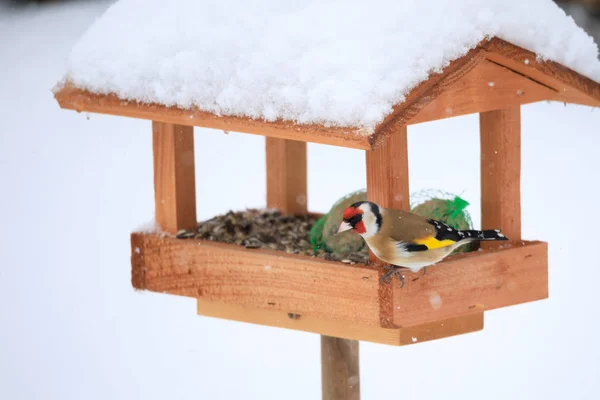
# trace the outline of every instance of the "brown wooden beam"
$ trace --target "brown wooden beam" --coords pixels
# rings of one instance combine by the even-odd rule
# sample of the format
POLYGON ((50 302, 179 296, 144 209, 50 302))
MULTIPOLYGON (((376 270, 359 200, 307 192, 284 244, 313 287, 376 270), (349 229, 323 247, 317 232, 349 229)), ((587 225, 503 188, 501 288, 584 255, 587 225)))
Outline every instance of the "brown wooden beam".
MULTIPOLYGON (((374 150, 366 151, 367 199, 383 207, 402 210, 410 210, 408 149, 408 135, 406 126, 399 126, 388 139, 374 150)), ((393 320, 394 310, 393 285, 382 285, 379 290, 380 322, 383 327, 395 327, 393 320)), ((370 263, 376 265, 385 264, 370 251, 370 263)))
POLYGON ((354 340, 350 340, 327 336, 321 336, 322 381, 322 396, 323 400, 360 400, 359 352, 359 342, 354 340))
POLYGON ((479 46, 487 51, 486 56, 489 60, 504 66, 556 91, 558 95, 552 100, 563 102, 600 107, 600 84, 558 63, 552 61, 539 59, 534 53, 497 38, 481 42, 479 46))
MULTIPOLYGON (((520 107, 516 107, 480 113, 481 172, 481 187, 482 229, 500 229, 513 242, 521 241, 521 207, 520 200, 521 164, 521 132, 520 107)), ((500 246, 502 242, 482 242, 482 247, 500 246)))
POLYGON ((155 204, 155 215, 156 221, 161 230, 171 233, 175 233, 182 229, 193 230, 197 227, 196 212, 193 127, 159 122, 152 122, 153 138, 154 170, 155 204))
POLYGON ((407 130, 406 126, 400 126, 396 131, 386 142, 376 149, 371 151, 366 151, 367 195, 368 200, 376 203, 382 207, 404 210, 410 210, 408 165, 407 130))
POLYGON ((369 136, 362 133, 359 127, 327 127, 316 124, 297 124, 291 121, 283 121, 279 120, 271 122, 247 117, 217 115, 196 109, 181 109, 173 106, 169 107, 155 103, 144 103, 122 99, 114 94, 95 94, 72 86, 67 84, 55 93, 55 97, 61 108, 74 110, 78 112, 89 112, 128 117, 158 121, 167 123, 203 127, 220 130, 261 135, 276 138, 303 141, 359 149, 370 149, 369 136))
POLYGON ((546 100, 556 99, 557 91, 513 71, 508 68, 485 59, 480 60, 476 66, 465 74, 459 79, 446 84, 442 93, 430 102, 408 122, 414 124, 435 120, 480 112, 490 111, 521 104, 526 104, 546 100))
POLYGON ((317 333, 327 336, 398 346, 410 345, 466 333, 478 331, 483 329, 483 312, 404 328, 385 328, 378 326, 371 326, 361 325, 336 319, 326 319, 318 318, 308 314, 300 314, 262 308, 257 308, 240 304, 232 304, 207 300, 206 297, 197 298, 197 311, 198 315, 261 325, 317 333))
POLYGON ((307 162, 306 143, 297 141, 267 137, 266 144, 267 208, 275 208, 286 214, 307 214, 307 162))

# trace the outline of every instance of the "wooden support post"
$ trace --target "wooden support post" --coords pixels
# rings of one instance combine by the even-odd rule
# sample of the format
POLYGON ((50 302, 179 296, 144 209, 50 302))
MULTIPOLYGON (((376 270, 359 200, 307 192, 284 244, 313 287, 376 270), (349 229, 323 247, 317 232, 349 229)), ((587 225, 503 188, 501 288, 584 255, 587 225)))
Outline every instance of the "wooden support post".
POLYGON ((164 232, 175 233, 181 229, 194 230, 197 225, 196 215, 194 153, 193 127, 152 121, 153 137, 155 208, 155 217, 158 225, 164 232))
POLYGON ((358 354, 359 346, 359 342, 354 340, 349 340, 326 336, 321 336, 322 379, 322 386, 323 400, 360 400, 359 358, 358 354))
MULTIPOLYGON (((521 240, 521 215, 520 192, 521 154, 520 116, 520 106, 481 113, 480 114, 481 170, 481 185, 482 229, 501 229, 504 235, 514 242, 521 240)), ((482 248, 498 246, 501 242, 482 242, 482 248)))
POLYGON ((409 182, 408 167, 407 132, 405 125, 392 135, 387 142, 375 150, 366 152, 367 188, 367 199, 385 208, 391 208, 403 210, 410 210, 409 182))
POLYGON ((267 208, 275 208, 286 214, 292 214, 301 215, 307 213, 307 174, 306 143, 297 141, 267 137, 266 142, 267 191, 267 208))
MULTIPOLYGON (((366 152, 367 199, 385 208, 391 208, 403 210, 410 210, 409 180, 408 167, 407 129, 405 125, 396 131, 385 143, 376 149, 366 152)), ((384 315, 388 317, 380 320, 383 327, 392 324, 390 311, 379 310, 384 315)), ((380 287, 380 298, 391 296, 391 286, 380 287)), ((370 263, 381 263, 370 250, 370 263)), ((380 307, 386 308, 380 301, 380 307)))

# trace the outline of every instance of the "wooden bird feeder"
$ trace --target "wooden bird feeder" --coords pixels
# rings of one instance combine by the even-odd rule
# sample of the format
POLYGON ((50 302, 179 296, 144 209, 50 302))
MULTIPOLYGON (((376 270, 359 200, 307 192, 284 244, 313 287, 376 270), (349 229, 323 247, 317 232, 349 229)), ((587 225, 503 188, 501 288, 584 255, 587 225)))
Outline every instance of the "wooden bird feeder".
POLYGON ((415 88, 368 137, 355 134, 355 129, 314 125, 297 125, 286 121, 268 122, 239 117, 221 116, 197 110, 125 101, 114 95, 98 95, 67 85, 54 94, 61 108, 152 120, 156 221, 163 231, 171 234, 196 227, 193 126, 262 135, 266 137, 267 206, 291 214, 307 214, 306 201, 297 202, 307 194, 306 161, 306 141, 365 150, 368 199, 386 207, 409 210, 407 125, 474 113, 480 113, 482 229, 500 228, 511 241, 485 245, 479 251, 453 256, 428 270, 426 277, 413 281, 418 275, 407 271, 403 289, 396 279, 390 284, 379 284, 385 268, 373 259, 370 265, 349 265, 324 259, 199 240, 183 240, 167 235, 134 232, 131 236, 132 283, 134 288, 195 298, 199 315, 318 333, 322 336, 324 398, 328 399, 358 397, 358 340, 395 345, 407 345, 482 330, 484 311, 548 298, 548 243, 522 240, 520 196, 521 150, 520 105, 546 100, 600 107, 600 84, 554 62, 536 60, 535 54, 496 38, 484 42, 415 88), (444 300, 440 307, 432 307, 429 294, 436 293, 444 300))

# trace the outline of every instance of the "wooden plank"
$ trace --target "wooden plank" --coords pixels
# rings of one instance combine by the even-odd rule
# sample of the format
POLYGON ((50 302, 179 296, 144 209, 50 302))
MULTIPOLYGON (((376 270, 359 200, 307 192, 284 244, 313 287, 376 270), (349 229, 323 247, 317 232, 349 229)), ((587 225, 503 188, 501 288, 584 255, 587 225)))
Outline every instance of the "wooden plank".
POLYGON ((448 337, 470 333, 483 330, 484 326, 484 312, 479 312, 468 315, 435 321, 414 326, 401 328, 399 329, 400 335, 400 345, 405 345, 416 344, 448 337))
POLYGON ((368 200, 374 202, 383 207, 405 210, 410 210, 409 185, 408 156, 408 147, 407 130, 406 126, 400 126, 395 134, 390 136, 388 141, 380 146, 376 150, 366 152, 367 194, 368 200))
MULTIPOLYGON (((427 121, 425 113, 415 120, 415 118, 421 111, 461 80, 484 59, 509 69, 514 73, 519 74, 531 81, 537 82, 542 87, 535 90, 540 92, 534 97, 541 97, 545 94, 550 94, 544 88, 554 91, 554 95, 549 100, 580 104, 600 107, 600 84, 574 71, 555 62, 537 60, 535 54, 520 47, 497 38, 481 42, 476 48, 472 49, 464 56, 453 61, 438 74, 434 74, 411 90, 403 103, 397 104, 383 122, 377 126, 375 131, 370 140, 374 149, 383 143, 401 126, 427 121)), ((446 100, 444 110, 449 107, 457 111, 461 108, 446 100)), ((503 100, 502 107, 507 107, 522 104, 523 98, 516 98, 517 102, 506 106, 503 100)), ((462 103, 469 100, 461 97, 457 98, 462 103)), ((480 110, 473 108, 470 112, 479 112, 488 110, 480 110)), ((433 114, 434 119, 439 119, 439 114, 433 114)))
POLYGON ((509 244, 504 248, 473 252, 450 257, 446 260, 427 269, 428 274, 405 272, 405 286, 401 289, 398 280, 394 280, 394 324, 400 327, 414 326, 445 319, 522 303, 548 298, 548 267, 547 244, 542 242, 525 242, 525 244, 509 244))
POLYGON ((402 127, 408 125, 410 120, 431 102, 444 92, 444 90, 455 82, 459 80, 469 71, 476 66, 481 59, 486 55, 482 49, 476 48, 469 50, 466 55, 453 61, 439 73, 430 75, 429 78, 412 89, 403 102, 394 106, 391 113, 376 127, 375 132, 371 138, 371 143, 374 149, 381 145, 397 132, 402 127))
MULTIPOLYGON (((366 152, 367 194, 367 199, 385 208, 410 210, 408 155, 408 139, 406 126, 399 126, 394 134, 390 136, 386 142, 381 144, 374 150, 366 152)), ((382 285, 379 290, 380 320, 383 327, 393 327, 393 294, 391 285, 382 285)), ((384 264, 370 251, 370 263, 380 266, 384 264)))
POLYGON ((378 280, 379 274, 377 269, 364 266, 349 266, 343 263, 267 250, 245 248, 241 246, 195 240, 184 240, 153 235, 132 234, 132 283, 135 288, 199 298, 225 303, 313 316, 318 318, 345 321, 363 325, 379 326, 378 280))
POLYGON ((545 61, 538 59, 534 53, 497 38, 480 43, 481 48, 485 49, 487 59, 502 65, 512 70, 555 90, 558 95, 552 100, 598 107, 600 106, 600 84, 558 63, 551 61, 545 61))
POLYGON ((307 162, 306 143, 297 141, 266 137, 266 150, 267 204, 267 208, 275 208, 286 214, 303 215, 307 213, 307 162))
POLYGON ((113 94, 103 95, 94 94, 68 85, 55 92, 55 97, 61 107, 79 112, 89 112, 137 118, 157 121, 174 124, 203 127, 221 130, 261 135, 276 138, 318 143, 351 148, 364 149, 370 149, 369 136, 364 134, 361 129, 354 127, 327 127, 315 124, 297 124, 287 121, 280 121, 270 122, 243 117, 229 116, 220 116, 194 109, 182 109, 153 103, 149 104, 123 100, 113 94))
POLYGON ((297 330, 353 340, 358 340, 397 346, 410 345, 466 333, 478 331, 483 329, 483 312, 444 320, 412 327, 400 328, 385 328, 377 326, 360 325, 343 321, 320 319, 310 315, 291 314, 284 311, 255 308, 242 305, 221 303, 197 298, 197 310, 199 315, 217 318, 280 328, 297 330))
MULTIPOLYGON (((520 193, 521 163, 521 139, 520 106, 511 108, 480 113, 481 178, 482 229, 502 229, 503 234, 514 242, 521 241, 521 216, 520 193)), ((500 245, 500 242, 482 242, 482 248, 500 245)))
POLYGON ((518 74, 507 68, 482 58, 479 63, 459 80, 450 85, 437 97, 412 118, 408 123, 413 124, 456 116, 505 108, 521 104, 526 104, 544 100, 553 100, 557 95, 557 91, 542 85, 537 82, 518 74))
POLYGON ((222 303, 208 300, 204 298, 197 298, 197 309, 199 315, 281 328, 297 330, 353 340, 359 340, 394 345, 400 345, 400 331, 396 329, 389 329, 373 325, 361 325, 340 320, 322 319, 310 315, 289 313, 285 311, 250 307, 245 305, 222 303))
POLYGON ((152 122, 153 138, 155 205, 156 222, 164 232, 175 233, 181 229, 194 230, 197 225, 196 213, 193 127, 189 126, 176 125, 159 122, 152 122))
MULTIPOLYGON (((475 314, 491 309, 546 298, 548 294, 547 245, 542 242, 526 242, 522 244, 508 244, 506 248, 486 251, 478 251, 451 257, 439 264, 428 269, 427 274, 406 272, 406 286, 401 289, 395 280, 392 284, 379 284, 379 277, 384 271, 383 267, 351 265, 309 257, 197 240, 186 240, 149 234, 133 233, 132 238, 132 285, 138 289, 186 296, 224 305, 213 309, 209 315, 277 326, 292 327, 279 322, 288 312, 302 317, 295 322, 285 321, 305 330, 346 338, 384 342, 401 341, 397 336, 389 336, 383 341, 379 332, 370 328, 407 328, 475 314), (381 319, 381 291, 389 291, 385 311, 391 314, 388 321, 381 319), (229 306, 241 306, 257 312, 238 311, 235 319, 229 306), (259 310, 279 313, 265 316, 259 310)), ((435 335, 446 335, 447 331, 438 331, 435 335)))
MULTIPOLYGON (((432 102, 466 75, 484 59, 502 66, 557 93, 551 100, 595 106, 600 107, 600 84, 555 62, 537 60, 535 54, 497 38, 482 42, 462 57, 453 61, 438 74, 432 74, 429 78, 412 89, 403 102, 394 106, 391 113, 377 126, 374 133, 369 136, 356 127, 327 127, 316 124, 304 124, 300 125, 287 121, 270 122, 234 116, 220 116, 192 109, 187 110, 155 104, 144 104, 120 99, 115 94, 103 95, 94 94, 67 85, 55 92, 55 97, 62 108, 74 110, 132 117, 183 125, 189 125, 268 136, 277 138, 319 143, 352 148, 367 149, 375 148, 384 142, 402 126, 425 121, 425 114, 418 119, 411 120, 432 102)), ((457 110, 461 107, 447 105, 443 109, 450 107, 457 110)), ((518 98, 516 104, 522 104, 523 98, 518 98)), ((472 112, 486 111, 476 109, 472 112)))
POLYGON ((328 336, 321 336, 322 381, 322 386, 323 400, 360 400, 360 395, 359 354, 359 341, 342 339, 328 336))

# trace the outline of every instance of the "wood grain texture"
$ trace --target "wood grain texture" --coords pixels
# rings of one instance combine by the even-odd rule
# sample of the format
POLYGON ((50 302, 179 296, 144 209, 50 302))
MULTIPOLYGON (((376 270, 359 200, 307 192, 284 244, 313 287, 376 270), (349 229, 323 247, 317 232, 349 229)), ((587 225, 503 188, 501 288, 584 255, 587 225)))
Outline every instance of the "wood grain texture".
POLYGON ((505 108, 520 104, 525 104, 545 100, 551 100, 556 97, 557 91, 542 85, 537 82, 518 74, 507 68, 482 58, 475 67, 466 73, 463 77, 447 87, 440 95, 428 104, 409 121, 412 124, 468 114, 505 108))
POLYGON ((132 285, 138 289, 198 298, 198 313, 217 317, 302 330, 333 336, 392 344, 406 344, 407 332, 414 336, 429 331, 432 339, 460 333, 460 326, 473 332, 480 323, 468 318, 485 310, 547 298, 547 244, 540 242, 528 242, 490 251, 479 251, 452 257, 428 269, 427 275, 406 273, 406 285, 401 289, 395 280, 392 284, 379 284, 379 276, 385 271, 382 267, 351 265, 304 256, 197 240, 184 240, 150 234, 133 233, 132 238, 132 285), (389 309, 380 305, 382 287, 389 292, 389 309), (467 319, 440 326, 435 323, 462 317, 467 319), (288 312, 301 317, 292 321, 282 319, 288 312), (434 297, 429 296, 433 290, 441 297, 439 308, 434 297), (381 317, 382 312, 389 314, 389 323, 381 317), (399 327, 408 331, 392 332, 399 327))
POLYGON ((400 336, 401 332, 397 329, 389 329, 378 326, 364 325, 339 320, 321 319, 310 315, 289 313, 285 311, 251 307, 239 304, 232 304, 210 301, 205 298, 197 298, 197 314, 205 316, 275 327, 315 333, 335 337, 394 345, 401 345, 400 336))
POLYGON ((286 214, 303 215, 307 213, 307 162, 306 143, 297 141, 267 137, 266 146, 267 208, 275 208, 286 214))
POLYGON ((199 298, 225 303, 313 316, 318 318, 345 321, 363 325, 379 326, 378 283, 379 272, 374 268, 362 266, 349 266, 342 263, 273 251, 257 249, 247 249, 241 246, 194 240, 182 240, 154 235, 132 234, 132 283, 135 288, 199 298))
POLYGON ((221 303, 197 298, 197 310, 199 315, 217 318, 280 328, 297 330, 353 340, 358 340, 397 346, 403 346, 478 331, 483 329, 483 313, 479 313, 406 328, 385 328, 377 326, 360 325, 347 322, 316 318, 310 315, 291 314, 284 311, 255 308, 242 305, 221 303))
POLYGON ((409 327, 399 328, 400 336, 399 340, 401 345, 405 345, 416 344, 439 339, 483 330, 484 326, 484 313, 480 312, 467 315, 437 321, 409 327))
POLYGON ((405 272, 405 285, 401 290, 397 279, 393 280, 394 290, 394 325, 401 327, 415 326, 434 322, 448 318, 462 316, 507 306, 548 298, 548 265, 547 244, 542 242, 525 242, 525 244, 508 244, 505 248, 473 252, 450 257, 444 261, 427 269, 428 274, 405 272))
POLYGON ((361 129, 354 127, 327 127, 315 124, 305 124, 301 125, 286 121, 280 121, 270 122, 243 117, 229 116, 220 116, 194 109, 182 109, 153 103, 149 104, 123 100, 113 94, 103 95, 95 94, 67 85, 55 93, 55 97, 61 107, 79 112, 89 112, 144 119, 182 125, 195 126, 237 132, 262 135, 276 138, 318 143, 351 148, 364 149, 370 149, 369 137, 361 133, 361 129))
POLYGON ((366 151, 367 196, 368 200, 376 203, 382 207, 406 210, 410 210, 409 185, 408 154, 408 149, 407 128, 404 126, 400 126, 395 134, 390 136, 386 143, 371 151, 366 151))
POLYGON ((164 232, 174 233, 182 229, 194 230, 197 226, 195 188, 195 173, 193 127, 156 122, 152 122, 153 140, 154 179, 155 197, 155 208, 156 222, 164 232))
POLYGON ((537 59, 534 53, 497 38, 480 43, 481 48, 486 50, 486 57, 490 60, 497 63, 555 90, 557 94, 553 100, 571 103, 600 107, 600 84, 556 62, 537 59))
MULTIPOLYGON (((469 99, 459 93, 456 105, 453 100, 454 97, 449 95, 446 100, 441 100, 436 112, 431 110, 417 117, 421 112, 447 91, 455 91, 455 87, 460 87, 462 79, 472 80, 475 73, 469 74, 484 60, 505 68, 529 81, 527 90, 517 89, 529 94, 525 97, 517 96, 512 104, 508 104, 509 97, 492 100, 498 102, 497 108, 504 108, 541 100, 551 100, 600 107, 600 84, 560 64, 549 61, 537 60, 535 54, 520 47, 497 38, 481 42, 476 48, 472 49, 464 56, 451 62, 441 73, 431 75, 428 80, 416 86, 406 97, 404 102, 393 107, 393 111, 376 129, 370 140, 374 149, 386 141, 398 127, 458 115, 454 112, 447 115, 439 111, 443 102, 443 111, 450 107, 455 112, 470 113, 487 111, 494 106, 486 101, 478 102, 479 96, 469 99), (540 87, 533 89, 532 83, 537 83, 540 87), (467 107, 464 102, 472 101, 467 107), (550 98, 544 98, 554 92, 550 98)), ((497 77, 494 82, 498 83, 501 77, 497 77)), ((507 75, 504 70, 503 77, 507 75)), ((512 75, 510 80, 514 80, 512 75)))
MULTIPOLYGON (((389 137, 387 141, 381 144, 374 150, 366 151, 367 199, 383 207, 404 210, 410 210, 408 155, 407 126, 398 126, 395 133, 389 137)), ((393 293, 390 285, 382 285, 379 289, 380 321, 383 327, 393 327, 393 293)), ((371 264, 382 266, 381 261, 370 251, 369 258, 371 264)))
POLYGON ((350 340, 327 336, 321 336, 322 383, 322 400, 360 400, 360 395, 359 354, 359 342, 355 340, 350 340))
MULTIPOLYGON (((521 137, 520 106, 506 109, 480 113, 481 180, 482 229, 501 229, 503 234, 514 242, 521 241, 521 206, 520 202, 521 166, 521 137)), ((487 248, 501 245, 501 242, 482 242, 482 247, 487 248)))
POLYGON ((410 91, 403 102, 394 106, 391 113, 376 127, 375 132, 370 138, 370 142, 374 149, 380 146, 397 132, 400 128, 410 124, 411 119, 417 115, 420 111, 444 92, 446 88, 450 87, 476 66, 485 55, 485 51, 478 48, 469 50, 466 55, 453 61, 439 73, 430 75, 428 79, 418 85, 410 91))

